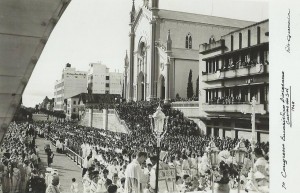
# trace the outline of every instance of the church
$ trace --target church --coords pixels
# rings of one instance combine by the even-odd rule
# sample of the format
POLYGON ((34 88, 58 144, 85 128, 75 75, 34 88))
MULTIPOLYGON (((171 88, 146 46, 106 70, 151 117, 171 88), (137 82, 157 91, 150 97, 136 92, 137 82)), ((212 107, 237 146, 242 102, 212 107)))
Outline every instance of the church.
POLYGON ((176 98, 176 96, 182 98, 187 98, 187 89, 189 74, 192 70, 192 81, 195 94, 201 89, 197 90, 196 81, 199 75, 199 45, 209 40, 220 39, 222 35, 232 32, 253 24, 253 22, 191 13, 160 9, 159 6, 159 0, 143 0, 143 6, 137 11, 133 2, 130 14, 129 50, 125 57, 124 66, 125 70, 124 75, 124 95, 127 101, 136 101, 160 99, 167 103, 176 98))

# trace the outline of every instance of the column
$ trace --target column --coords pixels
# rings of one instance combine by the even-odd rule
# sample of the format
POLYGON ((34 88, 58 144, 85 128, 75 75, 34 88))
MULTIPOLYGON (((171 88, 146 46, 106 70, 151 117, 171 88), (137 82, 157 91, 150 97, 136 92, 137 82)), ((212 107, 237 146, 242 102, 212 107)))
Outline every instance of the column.
POLYGON ((128 90, 127 85, 127 68, 125 68, 124 82, 123 85, 124 83, 124 89, 123 87, 124 91, 124 96, 123 96, 126 100, 128 98, 127 93, 127 88, 128 90))
POLYGON ((224 138, 223 133, 223 128, 219 128, 219 136, 222 140, 224 138))
POLYGON ((129 36, 130 36, 130 58, 129 67, 130 65, 129 70, 130 68, 129 77, 129 95, 128 100, 131 101, 133 100, 133 86, 134 70, 134 40, 135 36, 133 27, 131 27, 131 32, 129 36))
POLYGON ((211 131, 211 137, 214 137, 214 128, 212 126, 211 131))
POLYGON ((152 30, 151 33, 151 56, 150 61, 151 66, 150 81, 150 100, 152 100, 156 97, 155 94, 155 71, 156 71, 155 67, 156 63, 155 58, 156 60, 155 53, 156 55, 155 51, 156 31, 156 20, 157 19, 153 18, 150 23, 151 25, 152 30))
POLYGON ((249 85, 248 92, 248 102, 251 102, 251 90, 249 85))
POLYGON ((261 103, 260 98, 260 87, 257 87, 257 103, 260 104, 261 103))
POLYGON ((166 72, 165 87, 165 98, 164 103, 169 103, 170 101, 169 92, 170 94, 169 89, 169 71, 170 65, 169 60, 166 64, 166 72))
POLYGON ((104 107, 103 112, 103 129, 107 130, 108 128, 108 109, 105 109, 104 107))
POLYGON ((93 108, 92 108, 90 109, 89 110, 89 125, 88 123, 89 127, 91 127, 93 126, 93 108))
POLYGON ((222 58, 219 58, 219 68, 220 70, 223 66, 223 62, 222 58))
MULTIPOLYGON (((147 75, 145 72, 144 77, 144 99, 146 102, 147 94, 147 75)), ((147 70, 143 71, 146 72, 146 71, 147 70)))

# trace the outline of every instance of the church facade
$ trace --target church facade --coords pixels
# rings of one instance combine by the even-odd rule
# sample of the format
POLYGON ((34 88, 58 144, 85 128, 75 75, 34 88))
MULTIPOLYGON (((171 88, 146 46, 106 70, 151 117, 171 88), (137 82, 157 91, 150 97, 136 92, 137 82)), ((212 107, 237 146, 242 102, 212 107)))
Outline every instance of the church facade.
POLYGON ((196 81, 199 75, 199 45, 211 39, 220 39, 222 35, 226 34, 232 31, 237 30, 249 25, 253 24, 253 22, 211 16, 189 13, 159 9, 159 0, 145 0, 143 6, 138 10, 135 9, 134 0, 130 14, 129 51, 126 55, 125 59, 124 86, 124 95, 127 101, 135 101, 160 99, 169 102, 177 96, 183 98, 187 98, 187 86, 190 69, 192 72, 192 80, 194 93, 200 92, 195 90, 196 86, 196 81))

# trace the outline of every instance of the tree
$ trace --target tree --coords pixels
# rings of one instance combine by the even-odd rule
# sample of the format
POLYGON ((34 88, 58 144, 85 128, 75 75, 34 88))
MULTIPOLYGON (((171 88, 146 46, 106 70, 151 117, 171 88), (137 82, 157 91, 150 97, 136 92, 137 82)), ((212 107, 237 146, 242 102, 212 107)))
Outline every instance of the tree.
POLYGON ((192 76, 192 70, 190 69, 188 80, 187 89, 187 97, 188 99, 192 98, 194 93, 193 92, 192 76))
POLYGON ((199 98, 199 74, 198 77, 196 81, 196 97, 199 98))
POLYGON ((71 114, 71 119, 74 120, 79 118, 79 115, 78 115, 74 113, 71 114))

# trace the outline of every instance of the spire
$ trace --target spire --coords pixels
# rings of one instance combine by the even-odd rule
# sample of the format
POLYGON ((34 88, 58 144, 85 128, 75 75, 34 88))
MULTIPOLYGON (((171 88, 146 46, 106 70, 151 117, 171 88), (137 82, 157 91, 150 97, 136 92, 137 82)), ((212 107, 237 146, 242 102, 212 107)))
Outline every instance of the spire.
POLYGON ((167 43, 167 51, 171 51, 172 49, 172 42, 170 32, 170 30, 168 30, 167 43))
POLYGON ((130 23, 133 23, 135 19, 136 12, 135 8, 135 4, 134 0, 133 0, 132 7, 132 9, 130 13, 130 23))
POLYGON ((126 55, 124 61, 125 65, 124 63, 125 67, 125 68, 129 66, 129 63, 127 51, 126 49, 126 55))

